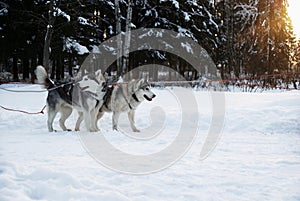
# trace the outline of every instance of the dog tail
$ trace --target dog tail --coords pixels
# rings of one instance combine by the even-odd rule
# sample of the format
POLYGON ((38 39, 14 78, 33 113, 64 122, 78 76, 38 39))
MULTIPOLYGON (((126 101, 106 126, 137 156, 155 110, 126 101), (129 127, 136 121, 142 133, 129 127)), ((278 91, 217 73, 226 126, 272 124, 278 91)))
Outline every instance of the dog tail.
POLYGON ((54 86, 54 84, 52 80, 50 79, 49 78, 47 73, 44 67, 39 65, 39 67, 38 65, 35 71, 36 76, 39 84, 43 84, 45 86, 49 88, 50 86, 50 88, 54 86))

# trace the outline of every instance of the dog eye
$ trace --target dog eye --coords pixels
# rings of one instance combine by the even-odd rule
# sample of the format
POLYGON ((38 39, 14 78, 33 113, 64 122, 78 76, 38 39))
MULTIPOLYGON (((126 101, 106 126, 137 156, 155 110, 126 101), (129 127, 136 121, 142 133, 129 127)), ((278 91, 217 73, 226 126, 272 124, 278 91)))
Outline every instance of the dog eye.
POLYGON ((145 88, 146 91, 150 91, 149 90, 148 86, 147 88, 145 88))

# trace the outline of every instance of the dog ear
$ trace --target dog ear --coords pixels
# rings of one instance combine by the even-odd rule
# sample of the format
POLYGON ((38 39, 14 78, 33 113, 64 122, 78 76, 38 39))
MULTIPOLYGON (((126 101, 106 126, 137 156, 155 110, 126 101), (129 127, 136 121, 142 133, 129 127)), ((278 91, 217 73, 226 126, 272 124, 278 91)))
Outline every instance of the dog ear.
POLYGON ((101 73, 101 69, 97 70, 95 73, 96 77, 100 77, 99 76, 101 73))
POLYGON ((100 81, 105 81, 105 78, 101 73, 98 78, 100 81))
POLYGON ((138 82, 138 87, 142 86, 144 82, 144 79, 140 79, 138 82))
POLYGON ((144 79, 139 79, 141 80, 136 80, 135 89, 135 91, 139 90, 139 89, 142 85, 144 83, 144 79))
POLYGON ((103 75, 102 76, 102 72, 100 68, 99 71, 98 69, 95 73, 97 80, 101 81, 105 81, 105 79, 103 75))

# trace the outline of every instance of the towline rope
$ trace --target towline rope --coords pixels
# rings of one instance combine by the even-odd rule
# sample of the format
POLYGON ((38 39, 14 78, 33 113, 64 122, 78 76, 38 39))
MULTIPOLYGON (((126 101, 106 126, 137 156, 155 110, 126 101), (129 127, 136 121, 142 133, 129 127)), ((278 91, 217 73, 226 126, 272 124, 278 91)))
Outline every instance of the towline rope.
POLYGON ((46 105, 44 105, 42 109, 40 110, 42 111, 36 112, 29 112, 22 110, 13 109, 5 107, 1 105, 0 104, 0 108, 1 108, 8 111, 14 112, 18 112, 27 114, 31 115, 40 114, 44 114, 44 110, 46 107, 46 105))
MULTIPOLYGON (((277 77, 295 75, 299 75, 300 73, 300 72, 288 72, 286 73, 270 74, 255 76, 247 76, 239 78, 234 78, 215 80, 210 79, 204 80, 203 79, 202 82, 206 82, 208 83, 215 82, 227 83, 228 82, 240 81, 256 79, 266 78, 273 77, 277 77)), ((36 90, 14 90, 1 87, 0 86, 0 89, 5 91, 19 93, 43 93, 49 91, 55 90, 58 88, 63 87, 66 85, 77 83, 72 81, 67 83, 62 84, 50 89, 36 90)), ((195 80, 193 81, 149 81, 150 84, 195 84, 200 83, 201 81, 202 80, 195 80)), ((44 111, 46 107, 46 105, 44 105, 42 109, 38 112, 27 112, 27 111, 8 108, 1 105, 0 104, 0 108, 9 111, 35 115, 33 114, 44 114, 44 111)), ((26 82, 2 82, 0 85, 1 86, 1 84, 28 84, 32 85, 32 83, 26 82)), ((110 83, 111 86, 126 85, 129 83, 127 82, 113 82, 115 83, 110 83)), ((262 84, 241 83, 237 84, 248 86, 259 86, 262 84)), ((284 89, 284 87, 274 87, 277 88, 284 89)), ((42 84, 37 84, 40 85, 44 85, 42 84)))

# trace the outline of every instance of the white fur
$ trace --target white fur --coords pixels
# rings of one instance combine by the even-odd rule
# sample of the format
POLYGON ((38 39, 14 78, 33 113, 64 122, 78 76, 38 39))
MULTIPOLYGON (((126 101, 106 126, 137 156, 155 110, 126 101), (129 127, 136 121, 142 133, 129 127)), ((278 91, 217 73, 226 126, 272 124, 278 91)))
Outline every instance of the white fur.
MULTIPOLYGON (((145 95, 151 99, 155 97, 155 94, 148 88, 148 90, 141 88, 144 83, 144 80, 133 80, 126 84, 120 83, 114 87, 111 97, 111 101, 108 104, 106 108, 105 104, 99 111, 97 117, 97 121, 103 116, 105 112, 113 112, 112 121, 113 126, 113 130, 118 130, 118 122, 120 114, 127 111, 131 127, 134 132, 140 132, 140 130, 136 128, 134 119, 135 115, 135 110, 140 104, 145 99, 144 96, 145 95), (137 102, 131 95, 135 94, 138 100, 137 102)), ((80 124, 84 117, 79 116, 76 124, 76 128, 79 128, 80 124)))
MULTIPOLYGON (((88 91, 93 93, 97 95, 96 96, 92 96, 92 98, 80 99, 84 100, 86 105, 89 107, 79 107, 81 108, 74 107, 78 110, 79 118, 81 118, 81 122, 84 119, 85 124, 89 131, 94 132, 101 130, 98 128, 96 119, 98 112, 102 106, 103 102, 103 97, 105 93, 106 92, 102 92, 102 83, 105 82, 105 79, 101 73, 101 69, 99 72, 99 69, 96 73, 97 80, 101 83, 99 84, 98 85, 95 81, 87 79, 87 80, 84 79, 88 77, 83 77, 82 81, 77 82, 79 83, 80 87, 84 87, 88 86, 89 88, 82 91, 88 91)), ((78 131, 80 130, 80 125, 76 122, 75 130, 78 131)), ((82 106, 84 103, 81 103, 82 106)))
POLYGON ((39 65, 39 67, 38 65, 35 71, 36 76, 39 84, 44 84, 45 80, 48 76, 46 71, 44 67, 39 65))
POLYGON ((100 131, 96 124, 96 117, 103 103, 103 97, 105 93, 102 91, 103 87, 102 85, 105 81, 104 77, 102 76, 101 71, 97 71, 97 78, 99 85, 96 81, 92 82, 88 79, 79 81, 73 89, 72 100, 77 102, 76 104, 72 104, 61 97, 59 93, 63 88, 56 88, 54 84, 48 77, 46 70, 42 66, 38 66, 35 71, 37 78, 39 83, 44 84, 47 78, 49 79, 51 87, 48 90, 47 104, 48 112, 48 119, 47 121, 48 129, 50 132, 54 131, 53 126, 53 122, 56 115, 60 111, 61 115, 59 122, 61 128, 65 131, 71 130, 66 128, 65 123, 66 119, 71 115, 73 107, 77 110, 84 119, 86 127, 89 131, 93 132, 100 131), (87 93, 82 90, 80 85, 89 86, 85 83, 90 83, 89 89, 91 93, 87 93), (76 95, 73 95, 75 91, 76 95))

